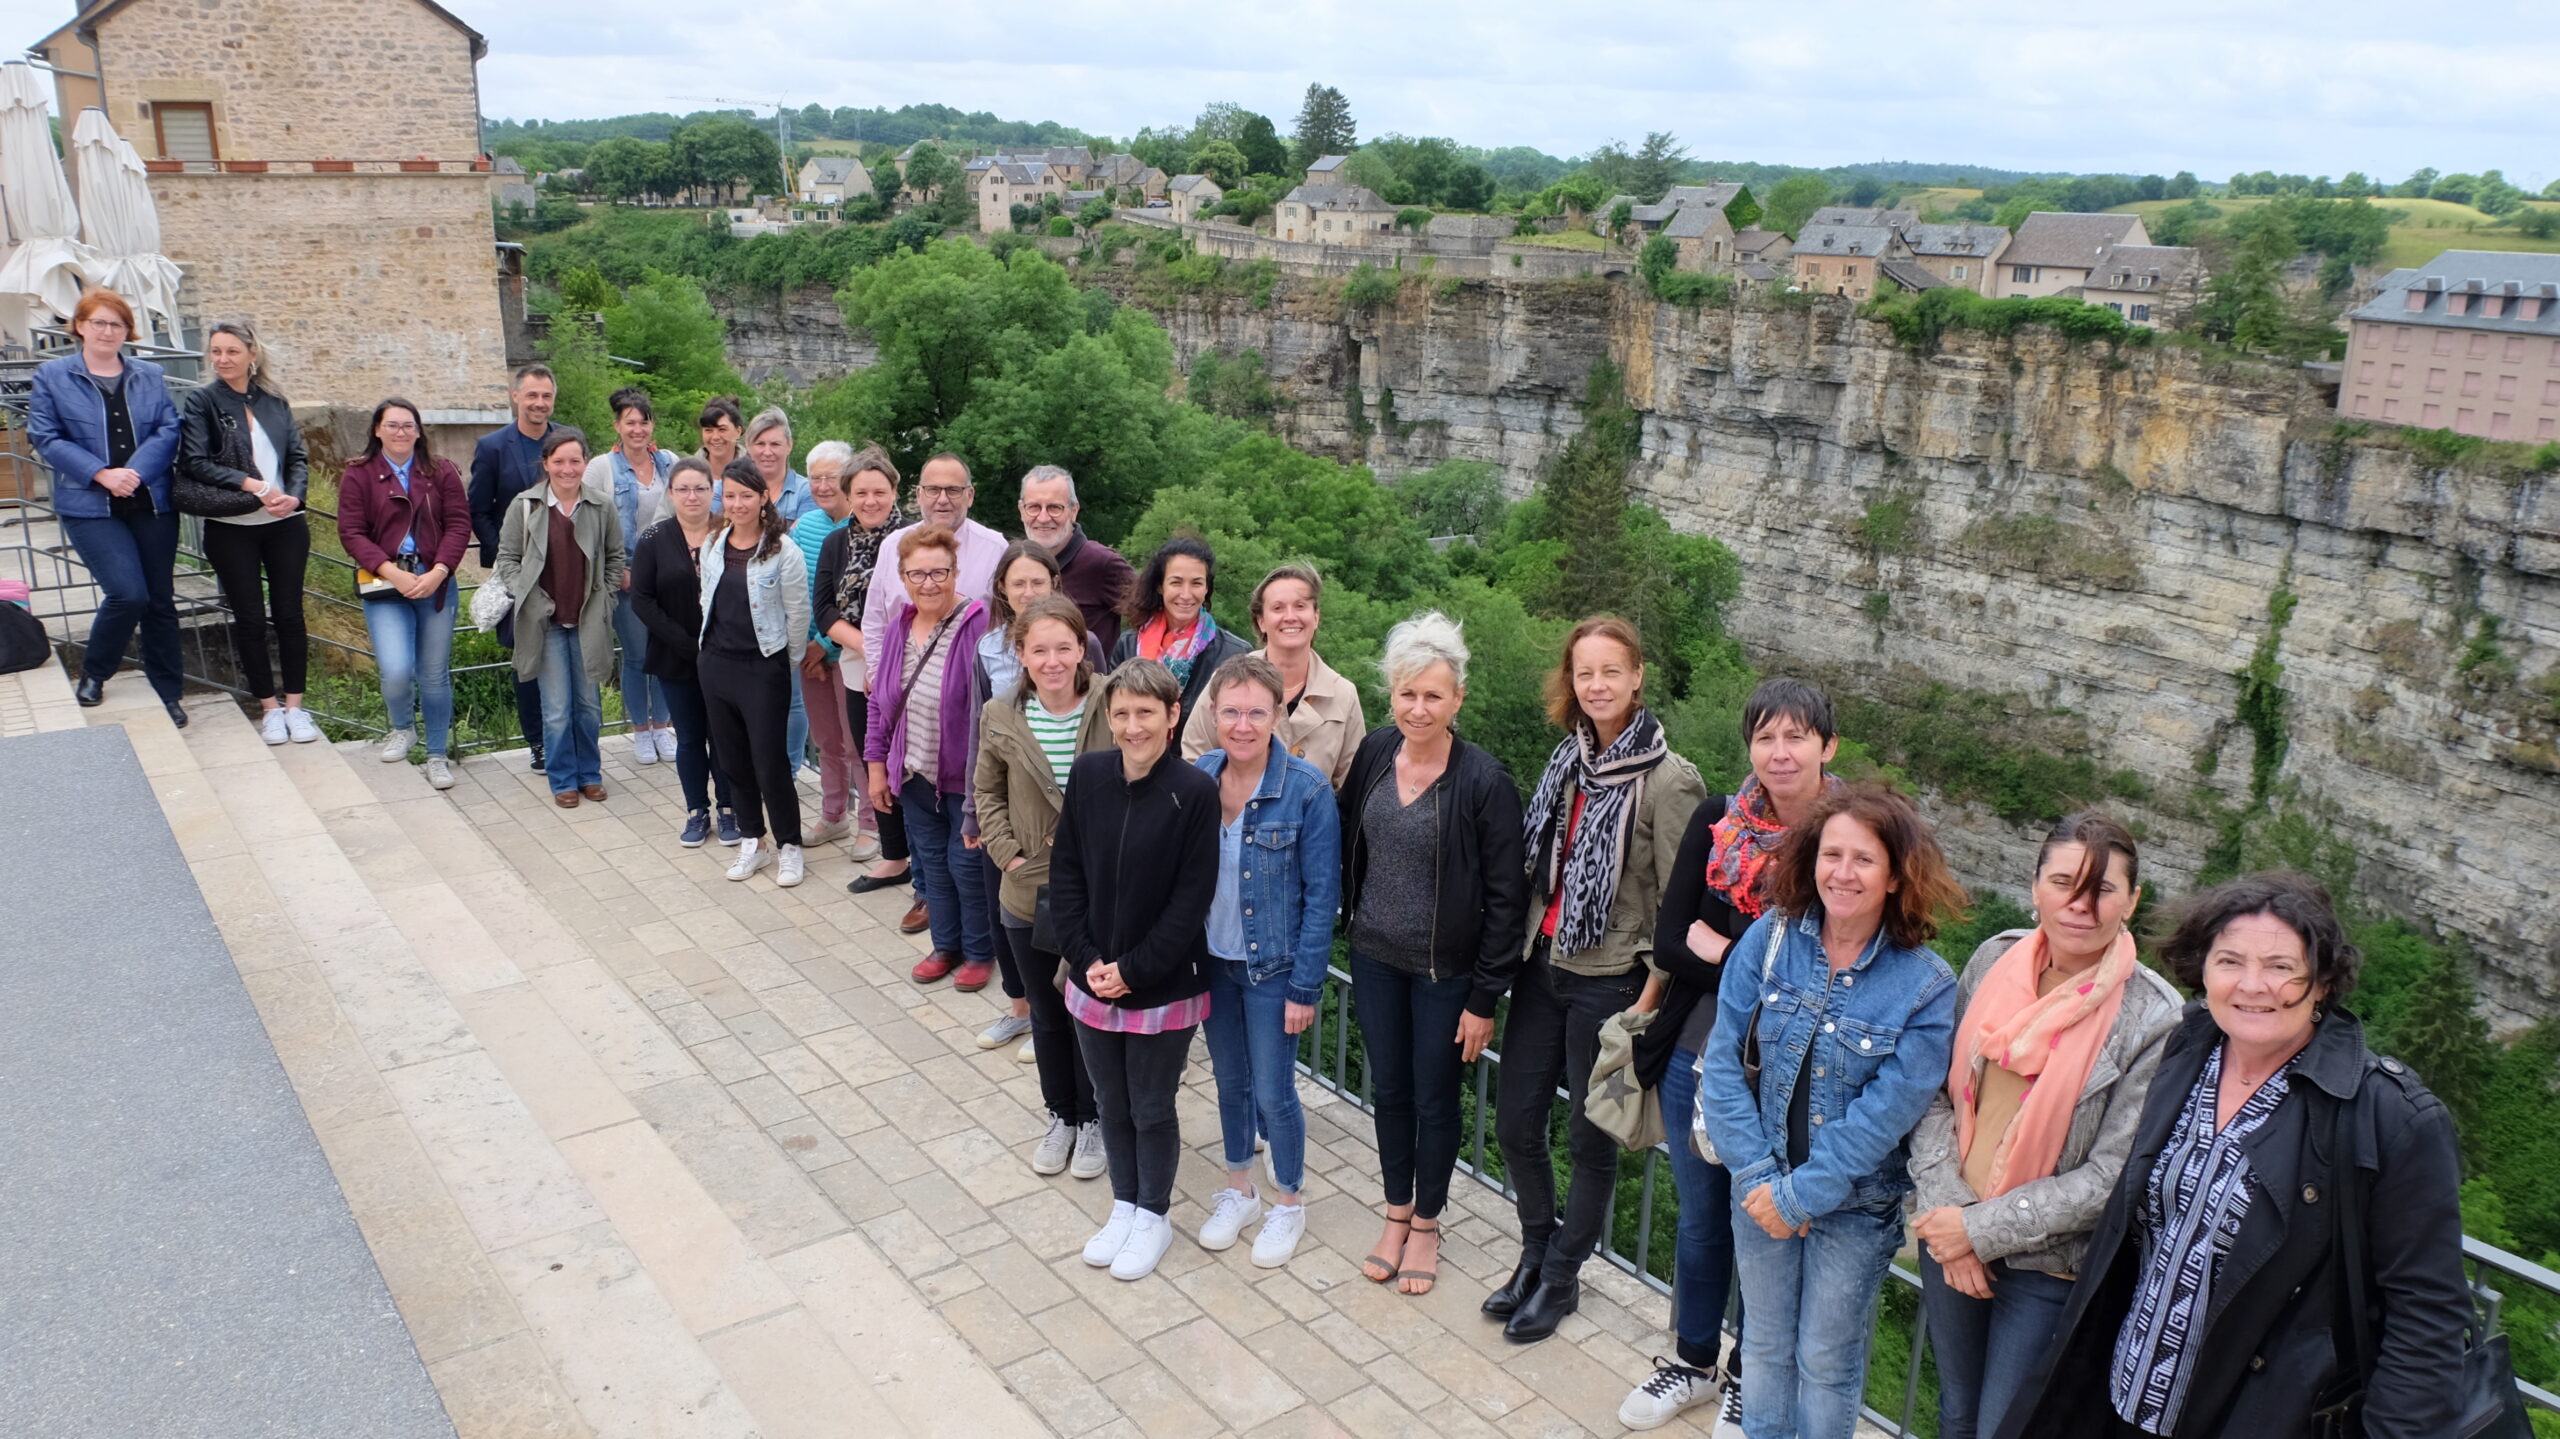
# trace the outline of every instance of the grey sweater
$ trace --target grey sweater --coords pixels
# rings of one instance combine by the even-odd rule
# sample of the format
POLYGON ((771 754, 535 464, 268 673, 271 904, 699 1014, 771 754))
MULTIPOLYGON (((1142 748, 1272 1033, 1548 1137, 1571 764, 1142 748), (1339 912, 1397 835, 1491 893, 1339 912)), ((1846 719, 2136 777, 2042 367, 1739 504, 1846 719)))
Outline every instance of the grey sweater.
MULTIPOLYGON (((2124 1000, 2079 1099, 2054 1173, 1990 1200, 1980 1200, 1963 1177, 1952 1101, 1943 1086, 1910 1139, 1911 1213, 1917 1214, 1948 1205, 1961 1209, 1968 1238, 1978 1259, 2061 1276, 2075 1276, 2133 1146, 2146 1094, 2185 1003, 2168 981, 2147 967, 2139 966, 2128 980, 2124 1000)), ((1980 944, 1958 979, 1958 1034, 1971 999, 1998 958, 2030 931, 2012 929, 1980 944)))

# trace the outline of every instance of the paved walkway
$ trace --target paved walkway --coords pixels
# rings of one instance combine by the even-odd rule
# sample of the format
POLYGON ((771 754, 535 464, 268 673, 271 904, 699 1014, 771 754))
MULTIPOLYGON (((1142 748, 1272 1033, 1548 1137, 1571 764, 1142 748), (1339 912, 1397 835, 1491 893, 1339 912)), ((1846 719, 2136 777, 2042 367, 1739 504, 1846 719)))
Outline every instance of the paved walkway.
POLYGON ((358 746, 265 748, 223 702, 205 702, 183 736, 145 708, 147 688, 128 676, 91 722, 124 722, 459 1431, 472 1435, 1547 1435, 1616 1434, 1615 1405, 1664 1344, 1667 1304, 1623 1273, 1593 1264, 1582 1309, 1550 1342, 1513 1348, 1475 1311, 1513 1256, 1507 1203, 1461 1176, 1436 1293, 1409 1300, 1361 1280, 1355 1263, 1374 1237, 1374 1158, 1366 1115, 1310 1084, 1310 1233, 1285 1270, 1253 1269, 1246 1244, 1213 1256, 1189 1240, 1222 1176, 1207 1066, 1195 1065, 1181 1107, 1187 1150, 1173 1213, 1179 1236, 1157 1274, 1130 1285, 1082 1265, 1077 1253, 1110 1205, 1106 1182, 1034 1176, 1024 1156, 1044 1125, 1032 1068, 973 1044, 1002 999, 913 986, 904 975, 924 945, 894 932, 902 897, 844 893, 855 867, 830 845, 796 891, 723 879, 729 851, 678 847, 671 766, 632 767, 622 741, 607 741, 608 803, 558 811, 519 752, 465 762, 449 796, 358 746))

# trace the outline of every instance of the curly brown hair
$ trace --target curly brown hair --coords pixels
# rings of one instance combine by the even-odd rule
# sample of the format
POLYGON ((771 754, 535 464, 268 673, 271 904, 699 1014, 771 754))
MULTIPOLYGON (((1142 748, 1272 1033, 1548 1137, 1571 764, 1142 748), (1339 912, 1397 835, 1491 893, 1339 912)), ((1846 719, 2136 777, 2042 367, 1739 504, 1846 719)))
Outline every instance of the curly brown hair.
POLYGON ((1877 784, 1844 785, 1825 797, 1809 816, 1790 828, 1768 874, 1770 904, 1785 913, 1800 916, 1818 909, 1817 864, 1828 822, 1848 817, 1870 831, 1883 843, 1895 888, 1887 899, 1882 927, 1893 944, 1909 950, 1924 947, 1936 938, 1942 920, 1959 920, 1965 914, 1967 895, 1953 875, 1929 825, 1906 796, 1877 784))

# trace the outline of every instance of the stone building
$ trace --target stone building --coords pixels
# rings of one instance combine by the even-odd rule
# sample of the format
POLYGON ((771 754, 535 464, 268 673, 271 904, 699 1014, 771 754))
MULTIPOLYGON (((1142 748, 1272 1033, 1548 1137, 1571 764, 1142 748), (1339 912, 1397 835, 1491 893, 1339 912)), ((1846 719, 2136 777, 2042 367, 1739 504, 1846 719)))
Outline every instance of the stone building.
POLYGON ((2560 255, 2448 250, 2421 268, 2393 270, 2369 303, 2349 313, 2350 345, 2340 392, 2339 413, 2349 417, 2434 428, 2495 440, 2546 441, 2560 438, 2560 255))
POLYGON ((2118 246, 2149 247, 2151 242, 2138 214, 2035 212, 2024 218, 1995 267, 1995 289, 1989 292, 1994 298, 2058 296, 2086 285, 2103 252, 2118 246))
POLYGON ((1390 234, 1397 210, 1366 188, 1358 185, 1309 183, 1294 187, 1275 209, 1274 229, 1278 239, 1349 245, 1368 245, 1390 234))
POLYGON ((2109 308, 2139 327, 2158 329, 2183 321, 2200 299, 2204 272, 2199 251, 2192 247, 2114 245, 2101 252, 2084 285, 2076 293, 2084 302, 2109 308))
POLYGON ((1903 258, 1909 254, 1893 230, 1883 225, 1837 224, 1807 225, 1800 231, 1792 252, 1793 273, 1800 290, 1863 300, 1873 297, 1881 260, 1903 258))
POLYGON ((1200 174, 1181 174, 1168 180, 1167 193, 1173 220, 1184 222, 1202 219, 1205 211, 1223 202, 1223 189, 1210 177, 1200 174))
POLYGON ((1993 293, 1994 271, 2012 239, 2005 227, 1985 224, 1937 224, 1914 222, 1898 225, 1895 231, 1909 252, 1911 262, 1947 285, 1968 289, 1987 296, 1993 293))
POLYGON ((58 100, 66 117, 95 104, 145 158, 167 254, 187 270, 180 304, 190 330, 216 318, 247 318, 277 357, 279 377, 298 405, 365 406, 396 392, 435 412, 503 411, 507 372, 487 162, 481 158, 476 66, 487 41, 432 0, 91 0, 74 19, 29 47, 57 70, 58 100))

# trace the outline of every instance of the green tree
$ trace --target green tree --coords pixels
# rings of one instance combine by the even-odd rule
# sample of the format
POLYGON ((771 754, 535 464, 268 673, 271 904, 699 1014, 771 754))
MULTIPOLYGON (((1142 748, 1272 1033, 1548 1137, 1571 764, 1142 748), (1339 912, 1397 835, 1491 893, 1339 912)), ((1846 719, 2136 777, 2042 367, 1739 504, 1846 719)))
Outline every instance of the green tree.
POLYGON ((1312 82, 1307 88, 1294 131, 1294 163, 1301 169, 1322 155, 1350 153, 1356 142, 1356 125, 1345 97, 1337 88, 1312 82))
POLYGON ((1762 222, 1766 228, 1796 236, 1813 212, 1829 201, 1830 184, 1816 174, 1799 174, 1784 179, 1772 188, 1765 204, 1762 222))
POLYGON ((1395 485, 1395 494, 1430 536, 1486 536, 1497 530, 1508 507, 1497 466, 1485 461, 1451 459, 1406 477, 1395 485))
POLYGON ((685 276, 657 273, 623 293, 620 304, 604 311, 605 336, 611 353, 635 361, 654 392, 707 396, 738 393, 745 384, 727 360, 725 323, 711 306, 699 281, 685 276))
POLYGON ((1650 132, 1633 158, 1629 173, 1630 191, 1649 204, 1658 202, 1676 181, 1682 167, 1687 163, 1688 155, 1672 132, 1650 132))
POLYGON ((715 116, 677 130, 669 142, 677 172, 688 187, 708 187, 721 193, 781 193, 786 186, 779 147, 771 134, 735 116, 715 116))
POLYGON ((2429 167, 2416 170, 2406 179, 2392 188, 2392 195, 2402 198, 2428 198, 2439 175, 2436 169, 2429 167))
POLYGON ((596 265, 589 263, 572 270, 562 277, 558 286, 562 313, 572 315, 593 315, 613 308, 621 304, 621 296, 604 278, 596 265))
POLYGON ((1496 195, 1496 184, 1488 170, 1482 164, 1467 162, 1456 167, 1451 173, 1439 196, 1440 202, 1450 208, 1473 211, 1487 209, 1496 195))
POLYGON ((2163 190, 2163 198, 2178 200, 2192 199, 2198 194, 2199 182, 2193 171, 2182 170, 2170 178, 2163 190))
POLYGON ((920 142, 909 157, 902 184, 926 222, 952 227, 964 224, 971 213, 961 166, 936 143, 920 142))
POLYGON ((626 137, 610 138, 591 147, 586 163, 587 179, 597 194, 614 203, 628 203, 665 192, 659 188, 667 170, 667 145, 626 137))
POLYGON ((1246 156, 1236 144, 1225 140, 1214 140, 1203 144, 1192 152, 1189 169, 1194 173, 1205 174, 1218 183, 1222 190, 1241 185, 1248 173, 1246 156))
POLYGON ((1259 114, 1248 113, 1244 117, 1236 143, 1244 158, 1244 173, 1252 175, 1277 175, 1289 166, 1289 149, 1279 140, 1272 120, 1259 114))

